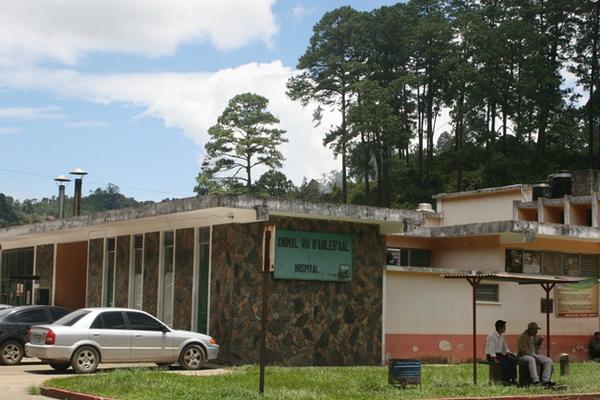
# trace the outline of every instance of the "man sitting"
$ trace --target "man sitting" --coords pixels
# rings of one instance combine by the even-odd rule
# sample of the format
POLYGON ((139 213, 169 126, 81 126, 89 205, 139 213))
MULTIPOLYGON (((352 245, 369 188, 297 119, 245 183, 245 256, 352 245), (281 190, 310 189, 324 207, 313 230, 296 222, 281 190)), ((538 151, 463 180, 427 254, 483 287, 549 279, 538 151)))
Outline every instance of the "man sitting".
POLYGON ((506 330, 506 321, 500 320, 495 321, 495 330, 487 337, 486 344, 486 353, 489 361, 500 365, 502 382, 509 384, 516 384, 516 375, 517 357, 511 353, 505 341, 503 334, 506 330))
POLYGON ((552 386, 555 384, 550 380, 553 370, 553 362, 549 357, 539 354, 539 349, 543 341, 543 337, 538 337, 537 333, 540 328, 536 322, 530 322, 526 330, 521 335, 519 339, 518 346, 519 351, 518 355, 521 362, 527 363, 531 379, 534 385, 539 385, 552 386), (536 364, 536 361, 540 363, 542 367, 542 376, 540 381, 536 364))
POLYGON ((600 332, 595 332, 592 341, 590 342, 589 349, 589 353, 590 359, 598 361, 600 361, 600 332))

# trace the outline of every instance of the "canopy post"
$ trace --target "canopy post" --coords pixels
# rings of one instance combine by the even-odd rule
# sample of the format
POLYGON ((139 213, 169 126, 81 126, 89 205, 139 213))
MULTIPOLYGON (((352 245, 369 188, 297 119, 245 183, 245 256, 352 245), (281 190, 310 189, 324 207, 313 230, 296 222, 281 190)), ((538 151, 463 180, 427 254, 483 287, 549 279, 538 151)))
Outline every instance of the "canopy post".
POLYGON ((541 285, 544 290, 546 294, 546 336, 547 334, 546 340, 547 354, 546 352, 547 357, 551 358, 550 351, 551 334, 550 331, 550 312, 549 301, 550 291, 555 287, 555 283, 541 283, 541 285))
POLYGON ((472 319, 473 317, 472 326, 472 332, 473 352, 472 356, 473 364, 473 384, 476 385, 477 383, 477 360, 476 353, 477 355, 476 332, 477 321, 476 314, 476 297, 477 287, 483 278, 479 277, 474 277, 472 278, 467 278, 467 280, 472 287, 472 319))

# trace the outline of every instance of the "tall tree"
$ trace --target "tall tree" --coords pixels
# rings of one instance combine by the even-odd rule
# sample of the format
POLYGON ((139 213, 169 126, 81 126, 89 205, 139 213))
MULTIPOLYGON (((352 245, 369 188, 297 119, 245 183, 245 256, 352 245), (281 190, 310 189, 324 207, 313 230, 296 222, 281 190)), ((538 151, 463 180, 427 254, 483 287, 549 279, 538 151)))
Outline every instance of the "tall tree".
POLYGON ((256 183, 256 187, 257 191, 266 193, 271 196, 284 196, 292 192, 295 188, 293 182, 289 179, 282 172, 275 170, 270 170, 263 173, 256 183))
POLYGON ((235 96, 229 101, 228 105, 218 119, 217 123, 207 130, 210 138, 205 147, 207 153, 209 166, 205 169, 209 174, 224 173, 231 179, 243 182, 248 190, 252 185, 252 169, 257 166, 262 165, 272 168, 281 167, 284 159, 282 154, 277 147, 288 140, 284 138, 285 131, 275 127, 280 121, 271 113, 267 111, 268 101, 265 97, 251 93, 244 93, 235 96))
POLYGON ((590 168, 597 167, 595 157, 595 131, 600 122, 600 96, 598 92, 600 88, 600 65, 599 61, 600 53, 600 0, 580 0, 577 4, 575 13, 576 19, 576 33, 573 58, 574 63, 571 68, 578 78, 579 83, 588 91, 588 100, 585 108, 588 137, 588 164, 590 168))
MULTIPOLYGON (((348 106, 352 99, 352 84, 358 80, 357 70, 361 67, 356 61, 355 52, 355 31, 362 14, 347 6, 333 10, 323 15, 321 19, 314 27, 308 48, 298 61, 297 68, 303 71, 299 74, 293 77, 287 82, 288 96, 294 100, 300 100, 305 106, 311 101, 315 101, 324 106, 337 108, 341 115, 341 123, 339 127, 333 127, 325 137, 324 144, 332 147, 335 155, 341 155, 342 165, 342 193, 343 201, 347 203, 347 170, 346 161, 348 146, 350 139, 347 124, 347 114, 348 106)), ((319 123, 321 113, 315 113, 315 118, 319 123)))
POLYGON ((426 170, 429 174, 433 158, 435 125, 437 117, 441 109, 444 93, 448 84, 448 58, 451 48, 452 32, 446 12, 446 3, 442 0, 413 0, 407 4, 409 12, 414 22, 411 38, 412 42, 412 64, 417 81, 417 95, 419 150, 419 172, 423 171, 423 134, 424 132, 427 146, 426 170))

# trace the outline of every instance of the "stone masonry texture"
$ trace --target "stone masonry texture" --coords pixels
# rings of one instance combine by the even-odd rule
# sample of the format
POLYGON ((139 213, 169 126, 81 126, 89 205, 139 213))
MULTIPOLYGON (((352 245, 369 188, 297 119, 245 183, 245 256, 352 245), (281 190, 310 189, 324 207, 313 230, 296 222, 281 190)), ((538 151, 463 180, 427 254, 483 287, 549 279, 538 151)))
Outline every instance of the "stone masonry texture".
POLYGON ((91 239, 89 242, 88 268, 87 289, 87 294, 86 307, 101 307, 103 267, 104 239, 100 238, 101 239, 91 239))
MULTIPOLYGON (((337 222, 295 218, 272 217, 271 221, 280 229, 314 232, 348 234, 352 236, 352 281, 346 283, 291 280, 274 280, 270 275, 269 282, 270 286, 267 349, 269 363, 287 365, 338 365, 377 364, 381 363, 382 311, 382 277, 385 260, 385 245, 376 225, 337 222)), ((260 320, 262 297, 262 277, 259 270, 264 223, 213 226, 211 277, 210 333, 221 345, 220 361, 227 364, 259 363, 260 320)))
POLYGON ((52 288, 54 257, 54 247, 53 243, 48 245, 41 245, 36 247, 36 263, 35 268, 36 274, 40 276, 39 285, 40 289, 49 289, 49 299, 52 300, 52 288))
POLYGON ((191 315, 193 286, 194 232, 193 228, 177 230, 175 236, 175 270, 173 318, 173 327, 176 329, 191 330, 191 315))
POLYGON ((127 307, 128 305, 129 272, 130 256, 130 235, 127 235, 117 237, 116 244, 116 251, 117 253, 116 258, 115 281, 115 307, 127 307))
POLYGON ((144 234, 144 260, 143 283, 143 302, 142 306, 143 310, 153 315, 157 315, 158 280, 159 258, 160 234, 159 232, 154 232, 144 234))

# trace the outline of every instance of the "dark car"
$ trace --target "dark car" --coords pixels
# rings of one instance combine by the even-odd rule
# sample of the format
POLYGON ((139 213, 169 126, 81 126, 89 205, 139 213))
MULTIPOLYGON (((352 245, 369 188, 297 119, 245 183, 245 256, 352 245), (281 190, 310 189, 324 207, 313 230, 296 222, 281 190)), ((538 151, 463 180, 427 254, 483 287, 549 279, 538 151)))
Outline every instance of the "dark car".
POLYGON ((24 345, 27 341, 27 336, 29 329, 32 325, 47 324, 51 323, 68 314, 70 310, 60 307, 41 305, 31 305, 27 306, 20 306, 8 308, 0 311, 0 364, 5 365, 12 365, 19 364, 24 355, 24 345))

